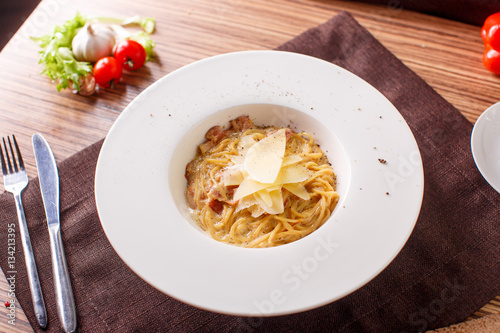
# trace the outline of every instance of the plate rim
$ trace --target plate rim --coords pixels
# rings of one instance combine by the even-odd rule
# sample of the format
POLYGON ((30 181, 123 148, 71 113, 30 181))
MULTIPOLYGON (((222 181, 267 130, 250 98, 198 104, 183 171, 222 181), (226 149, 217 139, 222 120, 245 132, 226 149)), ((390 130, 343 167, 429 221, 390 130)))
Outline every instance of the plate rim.
POLYGON ((488 125, 487 118, 490 113, 495 111, 500 112, 500 102, 497 102, 489 107, 479 116, 474 125, 472 130, 471 137, 471 150, 474 161, 477 167, 481 174, 488 183, 493 188, 500 193, 500 183, 495 183, 492 177, 489 173, 489 168, 486 164, 483 153, 481 151, 482 146, 484 137, 484 128, 488 125))
MULTIPOLYGON (((99 162, 101 161, 101 155, 107 151, 107 145, 110 144, 108 139, 112 134, 115 128, 127 117, 132 105, 136 104, 143 99, 151 91, 157 87, 165 80, 173 74, 191 67, 209 63, 211 60, 223 57, 236 57, 253 55, 258 54, 286 54, 286 56, 299 57, 305 57, 312 61, 319 61, 338 68, 352 75, 369 86, 391 105, 398 114, 402 118, 400 113, 388 99, 375 88, 354 74, 336 65, 317 58, 290 52, 278 51, 258 51, 244 51, 234 52, 218 55, 200 60, 180 68, 166 75, 154 83, 133 100, 125 109, 121 115, 116 119, 104 141, 98 160, 96 168, 95 187, 96 205, 99 214, 99 204, 101 201, 98 197, 98 180, 101 178, 97 175, 101 172, 102 168, 99 162)), ((261 313, 261 315, 278 315, 289 314, 308 310, 332 302, 345 296, 360 288, 375 277, 388 266, 401 250, 404 247, 414 228, 421 208, 424 190, 424 182, 423 167, 419 151, 418 156, 420 160, 420 167, 419 171, 420 183, 419 199, 415 208, 415 216, 410 217, 413 222, 406 235, 400 239, 400 245, 398 250, 387 261, 385 265, 380 266, 378 270, 374 270, 368 279, 362 283, 345 290, 343 294, 339 294, 335 299, 326 299, 322 302, 296 309, 292 311, 276 311, 269 313, 261 313)), ((180 298, 181 301, 206 310, 234 315, 251 315, 251 313, 239 311, 226 311, 188 301, 180 298)), ((151 284, 142 274, 129 265, 127 258, 123 258, 121 252, 116 248, 106 230, 106 225, 102 221, 100 215, 101 224, 109 241, 121 259, 142 279, 151 284)), ((407 123, 404 122, 415 145, 418 152, 418 146, 414 137, 407 123)), ((168 293, 160 289, 161 292, 168 294, 168 293)))

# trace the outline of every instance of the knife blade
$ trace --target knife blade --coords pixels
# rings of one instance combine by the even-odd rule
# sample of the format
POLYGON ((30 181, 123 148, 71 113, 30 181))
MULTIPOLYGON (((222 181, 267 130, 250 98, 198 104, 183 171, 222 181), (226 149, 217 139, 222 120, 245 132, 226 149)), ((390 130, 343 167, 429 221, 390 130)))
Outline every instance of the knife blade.
POLYGON ((65 332, 76 332, 76 311, 70 278, 65 257, 62 239, 60 232, 60 219, 59 178, 58 171, 55 159, 49 144, 41 134, 37 133, 32 136, 32 141, 38 173, 41 192, 46 214, 50 241, 53 275, 57 306, 58 317, 65 332))

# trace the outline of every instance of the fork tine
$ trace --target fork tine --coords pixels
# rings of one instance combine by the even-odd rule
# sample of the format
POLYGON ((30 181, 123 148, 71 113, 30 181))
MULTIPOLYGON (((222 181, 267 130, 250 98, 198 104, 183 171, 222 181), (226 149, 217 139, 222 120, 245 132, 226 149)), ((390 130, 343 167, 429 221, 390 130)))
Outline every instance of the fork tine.
MULTIPOLYGON (((19 171, 18 166, 18 164, 16 160, 16 156, 14 152, 10 137, 8 137, 8 141, 12 158, 12 162, 14 169, 15 172, 17 173, 19 171)), ((19 159, 19 155, 18 153, 18 157, 19 159)))
POLYGON ((25 170, 25 168, 21 152, 20 151, 17 141, 15 137, 15 135, 12 135, 13 140, 16 151, 18 157, 18 161, 19 165, 21 171, 25 170))
POLYGON ((2 169, 3 174, 6 175, 8 174, 8 172, 4 156, 2 146, 0 143, 0 154, 2 169))
POLYGON ((5 151, 6 155, 6 163, 8 167, 9 173, 13 173, 13 171, 12 164, 11 164, 9 152, 7 146, 5 139, 6 138, 2 138, 5 151))

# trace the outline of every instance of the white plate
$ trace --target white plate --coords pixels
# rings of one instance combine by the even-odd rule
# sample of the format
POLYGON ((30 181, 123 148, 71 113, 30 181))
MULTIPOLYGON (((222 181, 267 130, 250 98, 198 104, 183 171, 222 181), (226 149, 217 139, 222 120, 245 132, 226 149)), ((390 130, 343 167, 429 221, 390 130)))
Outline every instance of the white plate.
POLYGON ((391 103, 375 89, 353 74, 328 62, 298 54, 274 51, 249 51, 221 55, 193 63, 167 75, 144 91, 125 109, 111 129, 102 147, 97 166, 95 182, 96 202, 103 229, 116 252, 133 271, 157 289, 188 304, 220 313, 239 315, 278 315, 299 312, 332 302, 363 286, 385 268, 399 252, 412 232, 419 213, 423 194, 423 170, 418 147, 407 124, 391 103), (319 229, 307 237, 287 245, 263 249, 247 249, 220 243, 201 232, 189 218, 183 192, 186 185, 184 174, 186 164, 193 156, 206 131, 242 114, 249 114, 257 125, 290 125, 297 130, 305 130, 312 134, 326 152, 337 174, 340 201, 331 218, 319 229))
POLYGON ((496 191, 500 192, 500 102, 493 105, 483 112, 476 122, 473 129, 471 137, 471 146, 474 159, 477 166, 482 175, 487 181, 496 191))

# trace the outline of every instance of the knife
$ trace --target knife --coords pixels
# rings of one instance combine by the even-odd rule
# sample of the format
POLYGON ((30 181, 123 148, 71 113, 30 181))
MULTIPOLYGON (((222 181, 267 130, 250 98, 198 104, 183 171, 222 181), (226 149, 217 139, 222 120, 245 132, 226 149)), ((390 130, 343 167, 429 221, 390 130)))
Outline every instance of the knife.
POLYGON ((76 328, 76 311, 69 273, 66 262, 60 230, 59 205, 59 179, 57 167, 53 154, 49 145, 45 139, 41 134, 37 133, 32 136, 32 141, 39 178, 40 187, 46 213, 50 242, 53 275, 57 305, 57 310, 60 321, 65 332, 75 332, 76 328))

